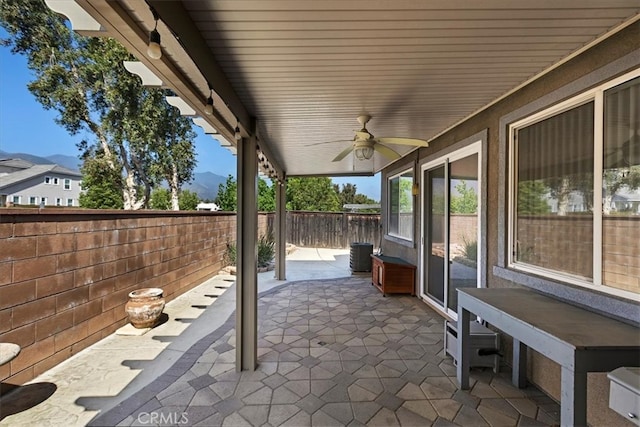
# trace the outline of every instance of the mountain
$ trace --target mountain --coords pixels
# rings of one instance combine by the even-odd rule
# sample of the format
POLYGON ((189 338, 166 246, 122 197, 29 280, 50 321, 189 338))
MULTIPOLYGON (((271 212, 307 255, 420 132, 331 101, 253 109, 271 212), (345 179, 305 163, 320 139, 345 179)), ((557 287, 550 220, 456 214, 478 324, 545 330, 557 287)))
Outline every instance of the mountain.
POLYGON ((34 155, 25 153, 11 153, 0 150, 0 158, 8 158, 21 159, 36 164, 55 164, 78 172, 81 161, 78 157, 66 155, 56 154, 44 157, 34 155))
POLYGON ((217 196, 219 185, 226 182, 226 177, 221 176, 210 172, 194 173, 194 179, 191 183, 184 186, 184 189, 196 192, 201 200, 214 200, 217 196))
POLYGON ((44 157, 37 156, 25 153, 11 153, 0 150, 0 158, 9 159, 20 159, 36 164, 51 164, 56 162, 51 161, 44 157))
POLYGON ((72 170, 79 171, 81 163, 81 161, 78 157, 58 154, 54 154, 46 157, 46 159, 58 165, 72 170))

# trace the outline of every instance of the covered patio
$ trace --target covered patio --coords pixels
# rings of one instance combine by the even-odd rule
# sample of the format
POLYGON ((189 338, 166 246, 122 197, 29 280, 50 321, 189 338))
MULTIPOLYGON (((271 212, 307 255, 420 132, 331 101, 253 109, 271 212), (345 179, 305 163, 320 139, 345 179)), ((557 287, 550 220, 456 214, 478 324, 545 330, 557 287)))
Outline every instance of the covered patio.
MULTIPOLYGON (((469 243, 474 243, 475 288, 527 287, 637 327, 639 302, 637 217, 629 214, 623 261, 607 260, 608 235, 600 206, 603 173, 615 168, 603 161, 605 148, 625 154, 625 168, 635 168, 638 126, 634 97, 626 97, 618 116, 603 125, 606 102, 615 102, 619 85, 628 93, 638 94, 640 16, 636 0, 544 1, 535 3, 494 0, 479 3, 462 1, 219 1, 47 0, 48 5, 72 18, 74 29, 88 35, 116 37, 140 62, 127 65, 149 85, 172 89, 172 102, 238 156, 238 271, 234 318, 184 354, 172 375, 162 377, 123 406, 103 415, 129 423, 144 423, 135 417, 163 408, 180 412, 203 401, 200 420, 232 424, 383 424, 556 424, 550 398, 511 388, 503 377, 475 373, 469 392, 457 389, 452 365, 442 353, 443 319, 457 320, 452 249, 453 208, 449 202, 459 191, 453 180, 467 180, 473 189, 474 221, 469 243), (381 174, 383 234, 381 246, 385 254, 402 258, 418 267, 413 287, 425 304, 407 297, 381 298, 365 279, 291 284, 258 298, 260 288, 255 270, 257 227, 256 196, 259 170, 271 178, 276 185, 276 277, 285 280, 285 218, 287 177, 381 174), (531 260, 513 228, 518 218, 520 186, 513 172, 527 167, 518 156, 518 131, 584 105, 596 112, 571 134, 593 134, 593 144, 581 137, 593 163, 588 171, 590 202, 585 250, 576 251, 577 235, 559 236, 559 225, 545 233, 539 228, 529 239, 548 242, 545 254, 551 262, 571 254, 578 273, 531 260), (386 137, 421 138, 430 146, 394 145, 395 155, 382 145, 386 137), (605 135, 602 129, 619 125, 618 139, 605 135), (400 203, 401 182, 405 182, 406 203, 400 203), (407 228, 394 227, 406 214, 407 228), (364 128, 353 131, 358 117, 364 128), (548 248, 563 248, 559 257, 548 248)), ((581 409, 577 424, 589 423, 606 425, 622 421, 607 406, 608 384, 604 373, 586 390, 573 400, 581 409)), ((559 400, 559 366, 537 352, 528 359, 528 378, 559 400)), ((566 167, 556 175, 567 183, 575 154, 567 143, 558 143, 566 167)), ((545 152, 542 141, 534 152, 545 152)))

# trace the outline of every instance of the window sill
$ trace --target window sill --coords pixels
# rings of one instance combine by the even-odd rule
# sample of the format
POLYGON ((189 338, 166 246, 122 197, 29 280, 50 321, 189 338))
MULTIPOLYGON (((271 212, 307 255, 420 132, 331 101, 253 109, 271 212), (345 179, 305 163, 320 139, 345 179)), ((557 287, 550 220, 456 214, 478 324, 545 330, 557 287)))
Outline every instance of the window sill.
POLYGON ((395 236, 387 234, 385 234, 384 237, 385 240, 393 242, 406 247, 413 248, 415 247, 413 240, 410 240, 395 236))
POLYGON ((615 295, 593 289, 564 282, 557 281, 508 268, 493 266, 493 272, 494 276, 522 285, 565 301, 585 308, 636 326, 640 326, 640 313, 637 302, 615 295))

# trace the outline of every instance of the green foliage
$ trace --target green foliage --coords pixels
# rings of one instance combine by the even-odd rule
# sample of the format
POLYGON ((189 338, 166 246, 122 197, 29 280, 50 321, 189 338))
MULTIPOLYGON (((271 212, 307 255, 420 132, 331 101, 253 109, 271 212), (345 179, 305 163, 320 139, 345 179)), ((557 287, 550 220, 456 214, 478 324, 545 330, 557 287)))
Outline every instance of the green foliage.
POLYGON ((457 195, 451 195, 450 206, 450 212, 453 214, 473 214, 477 213, 477 195, 475 191, 472 187, 467 187, 467 184, 465 180, 461 180, 455 187, 457 195))
POLYGON ((468 259, 473 261, 477 260, 478 253, 478 249, 477 240, 468 240, 465 236, 463 239, 463 255, 468 259))
POLYGON ((198 195, 194 192, 189 190, 182 190, 179 195, 179 209, 182 211, 193 211, 197 209, 197 206, 200 202, 198 195))
MULTIPOLYGON (((171 191, 168 189, 162 187, 158 187, 152 191, 150 201, 150 208, 158 210, 172 210, 171 191)), ((194 192, 187 190, 182 190, 179 194, 178 200, 179 202, 179 210, 183 211, 196 210, 200 201, 198 195, 194 192)))
POLYGON ((81 169, 83 177, 81 185, 82 191, 79 197, 80 206, 84 208, 95 209, 122 209, 124 205, 122 191, 122 177, 108 165, 107 161, 102 157, 95 157, 90 159, 85 160, 81 169))
MULTIPOLYGON (((275 241, 272 233, 268 233, 258 238, 258 251, 257 255, 258 257, 257 261, 258 267, 265 267, 269 265, 274 258, 275 254, 275 241)), ((237 248, 235 242, 228 242, 223 261, 227 265, 236 265, 237 255, 237 248)))
MULTIPOLYGON (((365 195, 357 193, 357 187, 355 184, 347 183, 342 185, 341 189, 337 183, 333 185, 334 189, 338 195, 339 199, 340 206, 342 207, 347 204, 376 204, 377 202, 370 198, 365 195)), ((362 212, 369 212, 377 210, 365 210, 362 212)))
POLYGON ((289 178, 287 186, 287 209, 295 211, 314 211, 337 212, 341 211, 341 207, 339 197, 332 184, 330 178, 326 177, 306 177, 304 178, 289 178))
POLYGON ((268 266, 270 262, 274 259, 275 253, 275 242, 274 237, 272 233, 269 233, 259 237, 258 242, 258 267, 264 267, 268 266))
POLYGON ((150 201, 150 208, 157 210, 171 210, 171 196, 169 190, 165 188, 160 187, 153 190, 151 194, 150 201))
POLYGON ((216 197, 215 202, 220 208, 223 211, 233 212, 237 211, 237 184, 235 180, 232 175, 228 175, 226 182, 219 185, 218 193, 216 197))
POLYGON ((228 242, 226 246, 226 250, 223 258, 223 262, 225 265, 236 265, 237 255, 237 250, 235 242, 228 242))
POLYGON ((275 185, 269 186, 266 181, 259 177, 258 182, 258 210, 261 212, 275 212, 275 185))
POLYGON ((527 215, 544 214, 550 212, 550 207, 547 202, 546 197, 548 190, 545 184, 538 180, 530 181, 519 182, 518 189, 518 213, 522 215, 527 215))

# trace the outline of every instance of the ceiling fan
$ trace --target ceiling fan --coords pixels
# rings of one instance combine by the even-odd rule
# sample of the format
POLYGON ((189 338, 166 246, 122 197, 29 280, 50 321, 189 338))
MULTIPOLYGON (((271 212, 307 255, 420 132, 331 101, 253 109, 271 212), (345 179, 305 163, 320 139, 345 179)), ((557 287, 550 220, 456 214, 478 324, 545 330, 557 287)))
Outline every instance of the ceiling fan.
MULTIPOLYGON (((376 150, 378 153, 391 160, 395 160, 401 157, 399 153, 384 144, 389 144, 406 145, 422 147, 428 147, 428 143, 423 140, 410 138, 388 137, 376 137, 366 129, 366 125, 371 118, 369 115, 360 115, 357 119, 363 128, 355 132, 351 146, 345 149, 332 160, 334 163, 340 161, 352 152, 357 160, 370 160, 376 150)), ((331 141, 334 142, 343 142, 341 141, 331 141)))

